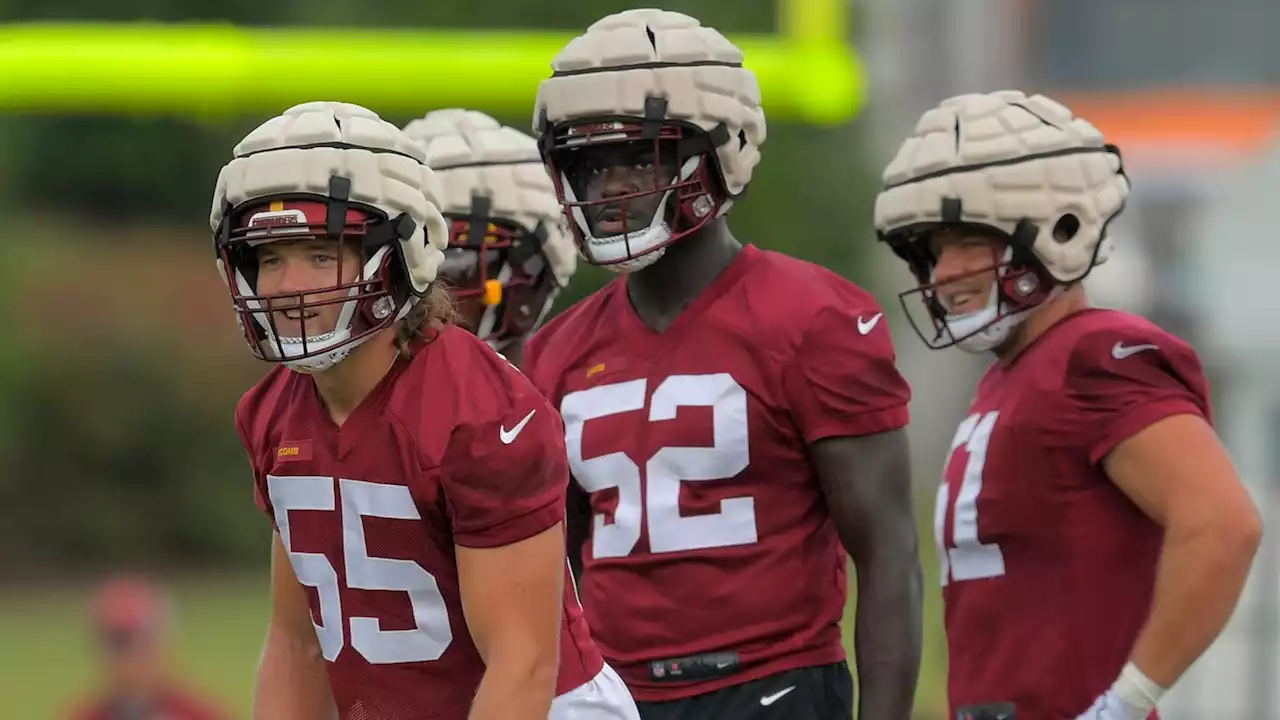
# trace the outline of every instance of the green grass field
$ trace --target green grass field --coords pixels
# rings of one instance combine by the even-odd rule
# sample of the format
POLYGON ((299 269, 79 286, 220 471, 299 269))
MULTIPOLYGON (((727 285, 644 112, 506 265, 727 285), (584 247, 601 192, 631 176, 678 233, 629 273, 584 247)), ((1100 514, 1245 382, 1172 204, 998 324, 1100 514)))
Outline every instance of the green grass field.
MULTIPOLYGON (((35 592, 11 593, 0 599, 0 685, 5 701, 5 718, 57 719, 70 701, 92 687, 96 681, 93 649, 88 643, 85 611, 88 595, 83 587, 35 592)), ((253 677, 267 615, 267 585, 265 571, 260 577, 232 576, 176 584, 174 588, 178 623, 176 664, 192 684, 219 699, 239 717, 248 718, 253 677)))
MULTIPOLYGON (((87 597, 85 588, 72 587, 10 593, 0 598, 0 694, 4 699, 3 717, 41 720, 57 718, 68 702, 93 686, 95 681, 93 649, 87 643, 85 611, 87 597)), ((267 615, 267 579, 265 574, 226 576, 175 584, 178 624, 176 664, 192 684, 219 699, 240 718, 250 718, 251 688, 267 615)), ((925 652, 916 715, 920 720, 942 718, 945 664, 939 599, 934 568, 926 567, 925 652)), ((846 636, 852 634, 852 606, 846 620, 846 636)))

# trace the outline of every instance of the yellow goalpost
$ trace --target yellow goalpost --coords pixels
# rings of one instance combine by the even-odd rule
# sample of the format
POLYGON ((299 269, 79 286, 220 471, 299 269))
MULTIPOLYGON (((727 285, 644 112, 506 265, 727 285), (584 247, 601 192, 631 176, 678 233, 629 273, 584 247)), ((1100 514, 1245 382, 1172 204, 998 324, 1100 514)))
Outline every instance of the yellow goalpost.
MULTIPOLYGON (((550 60, 574 34, 554 31, 462 31, 371 29, 258 28, 213 24, 31 22, 0 25, 0 112, 89 113, 186 116, 196 120, 240 113, 273 112, 288 104, 319 99, 339 99, 366 105, 386 114, 416 114, 432 107, 469 107, 508 117, 530 112, 537 83, 549 75, 550 60)), ((846 0, 781 0, 779 35, 735 35, 730 38, 745 51, 748 66, 757 73, 769 118, 829 126, 847 122, 859 112, 866 98, 865 77, 858 57, 846 41, 846 0)))

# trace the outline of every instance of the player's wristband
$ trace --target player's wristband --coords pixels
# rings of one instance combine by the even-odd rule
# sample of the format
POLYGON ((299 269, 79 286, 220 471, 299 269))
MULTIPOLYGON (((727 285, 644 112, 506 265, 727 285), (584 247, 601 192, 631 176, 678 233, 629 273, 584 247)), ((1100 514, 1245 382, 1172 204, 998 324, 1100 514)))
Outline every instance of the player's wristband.
POLYGON ((1166 690, 1148 677, 1133 663, 1129 662, 1124 667, 1112 687, 1112 692, 1120 699, 1140 711, 1142 718, 1151 713, 1166 690))

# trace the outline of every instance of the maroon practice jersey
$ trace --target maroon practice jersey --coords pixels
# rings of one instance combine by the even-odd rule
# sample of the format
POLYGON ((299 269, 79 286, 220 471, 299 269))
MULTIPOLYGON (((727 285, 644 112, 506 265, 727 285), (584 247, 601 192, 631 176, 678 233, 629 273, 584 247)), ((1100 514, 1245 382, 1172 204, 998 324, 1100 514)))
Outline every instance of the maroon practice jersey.
POLYGON ((909 390, 896 368, 892 342, 881 310, 869 294, 823 268, 749 246, 661 333, 652 332, 633 311, 623 277, 557 317, 529 341, 523 366, 535 384, 563 413, 572 476, 589 495, 595 523, 583 551, 582 599, 592 634, 639 701, 658 701, 695 695, 794 668, 837 662, 845 658, 839 625, 847 597, 846 559, 805 446, 827 437, 865 435, 901 428, 907 423, 909 390), (717 651, 737 651, 742 670, 726 677, 684 682, 658 676, 649 662, 717 651))
MULTIPOLYGON (((561 419, 523 376, 489 348, 464 330, 448 327, 407 360, 401 359, 339 429, 319 401, 312 378, 277 367, 244 397, 237 409, 237 424, 254 469, 257 502, 273 519, 300 583, 306 587, 315 625, 341 718, 353 720, 465 719, 485 667, 465 625, 454 546, 485 548, 511 544, 547 530, 563 520, 568 477, 561 419)), ((590 638, 566 568, 558 695, 586 683, 602 669, 603 661, 590 638)))
POLYGON ((963 705, 1013 701, 1019 720, 1064 720, 1085 711, 1119 674, 1148 615, 1163 533, 1106 476, 1099 463, 1115 446, 1161 418, 1184 413, 1211 419, 1208 388, 1194 349, 1141 318, 1109 310, 1085 310, 1056 325, 1006 367, 996 363, 982 380, 968 414, 953 438, 935 511, 935 534, 939 543, 948 644, 951 717, 963 705))

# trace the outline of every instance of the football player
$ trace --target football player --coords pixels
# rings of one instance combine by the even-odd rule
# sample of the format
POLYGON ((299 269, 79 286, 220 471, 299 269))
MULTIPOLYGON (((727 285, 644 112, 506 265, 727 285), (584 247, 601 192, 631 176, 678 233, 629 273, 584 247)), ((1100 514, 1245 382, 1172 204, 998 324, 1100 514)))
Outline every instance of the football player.
POLYGON ((92 698, 65 717, 69 720, 226 720, 230 717, 211 699, 196 693, 175 675, 170 651, 172 640, 172 616, 168 594, 160 585, 144 577, 119 576, 105 581, 94 594, 91 611, 91 622, 96 642, 101 652, 104 685, 92 698))
POLYGON ((475 110, 441 109, 409 123, 403 131, 424 145, 428 163, 440 180, 443 190, 441 209, 451 227, 450 244, 439 274, 450 283, 463 324, 518 366, 526 339, 549 311, 559 291, 567 285, 576 267, 577 255, 551 181, 541 161, 537 143, 527 135, 475 110))
POLYGON ((635 719, 635 707, 619 677, 605 666, 589 635, 567 573, 562 526, 568 477, 561 421, 526 379, 487 345, 451 323, 447 289, 435 283, 449 231, 439 208, 441 191, 418 143, 367 109, 342 103, 306 103, 262 124, 239 143, 218 178, 211 215, 219 269, 230 289, 236 314, 253 354, 276 365, 238 404, 235 421, 254 470, 257 503, 273 520, 272 613, 258 678, 255 717, 352 719, 635 719))
POLYGON ((1118 151, 1093 126, 1050 98, 1009 91, 951 98, 924 114, 884 173, 885 186, 874 207, 878 234, 909 267, 919 285, 903 293, 904 306, 923 315, 916 326, 926 344, 994 355, 996 360, 981 381, 971 407, 955 433, 937 498, 935 527, 942 570, 952 716, 978 718, 1136 720, 1152 717, 1162 695, 1217 636, 1237 602, 1261 535, 1259 516, 1214 431, 1208 387, 1197 354, 1188 344, 1137 316, 1091 307, 1081 282, 1112 251, 1108 225, 1121 211, 1131 188, 1118 151))
POLYGON ((576 480, 570 554, 582 557, 582 596, 593 635, 634 693, 646 720, 850 719, 854 694, 839 627, 848 592, 846 549, 857 565, 858 611, 855 629, 862 719, 909 718, 919 666, 921 588, 905 438, 910 390, 895 366, 894 348, 881 309, 868 293, 820 267, 738 242, 726 224, 725 214, 747 189, 766 133, 758 86, 737 47, 690 16, 658 10, 633 10, 600 19, 559 54, 537 95, 536 130, 578 247, 587 261, 620 273, 614 282, 548 322, 528 343, 524 369, 564 417, 571 470, 576 480))

